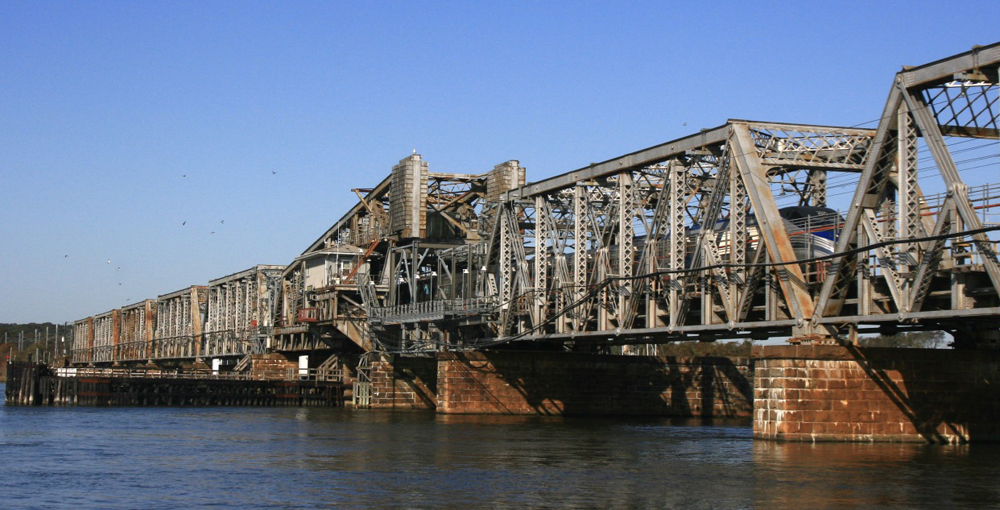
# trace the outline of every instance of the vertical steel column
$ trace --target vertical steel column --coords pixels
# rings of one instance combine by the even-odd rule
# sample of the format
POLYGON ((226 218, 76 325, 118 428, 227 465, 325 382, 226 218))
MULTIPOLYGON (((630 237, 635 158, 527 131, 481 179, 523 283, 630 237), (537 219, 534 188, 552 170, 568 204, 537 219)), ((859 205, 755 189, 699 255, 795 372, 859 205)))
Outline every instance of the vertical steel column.
POLYGON ((682 296, 685 290, 686 275, 680 272, 685 268, 686 237, 684 228, 687 197, 686 167, 679 161, 674 159, 668 163, 669 189, 668 219, 669 231, 669 246, 668 251, 670 276, 668 304, 669 316, 669 327, 671 331, 683 323, 681 304, 682 296))
POLYGON ((537 326, 546 320, 548 289, 548 269, 551 260, 550 255, 555 248, 555 242, 550 249, 549 245, 551 238, 550 222, 548 216, 550 214, 545 197, 541 195, 536 195, 534 205, 535 217, 534 242, 535 246, 534 267, 534 275, 533 324, 537 326))
POLYGON ((505 336, 509 334, 509 322, 514 312, 514 307, 512 306, 514 269, 512 261, 513 257, 513 242, 520 240, 516 232, 511 232, 510 224, 508 220, 509 208, 508 204, 502 204, 498 211, 498 218, 500 233, 499 273, 500 285, 499 294, 501 306, 500 336, 505 336))
POLYGON ((202 332, 201 315, 199 307, 199 289, 193 286, 188 301, 190 304, 190 320, 191 326, 190 330, 194 352, 192 357, 199 358, 201 355, 200 343, 202 338, 202 332))
POLYGON ((147 359, 151 357, 153 350, 155 334, 155 327, 157 314, 157 310, 153 307, 154 302, 151 300, 147 300, 144 306, 145 312, 145 322, 144 326, 146 334, 145 339, 147 343, 143 357, 147 359))
POLYGON ((117 357, 119 346, 121 339, 120 335, 121 319, 121 309, 116 309, 112 311, 112 336, 111 361, 116 363, 121 360, 117 357))
POLYGON ((574 327, 575 331, 585 331, 588 319, 583 312, 589 308, 584 306, 583 300, 587 293, 586 285, 587 279, 587 267, 588 249, 586 219, 588 204, 587 189, 585 185, 577 184, 573 192, 574 250, 573 279, 573 300, 575 307, 573 311, 576 317, 574 327))
MULTIPOLYGON (((898 203, 899 209, 899 218, 898 239, 903 240, 914 239, 925 236, 920 209, 920 195, 918 178, 917 135, 907 104, 902 102, 897 112, 897 128, 898 132, 897 149, 897 184, 899 191, 898 203)), ((913 305, 911 298, 913 278, 913 270, 916 266, 919 255, 916 243, 906 242, 898 245, 900 271, 906 275, 902 280, 902 293, 906 298, 900 309, 906 312, 912 311, 913 305)))
POLYGON ((809 195, 810 201, 809 205, 816 207, 826 207, 827 203, 827 171, 822 169, 815 169, 810 171, 808 178, 809 180, 809 195))
POLYGON ((732 171, 733 165, 728 159, 731 154, 727 151, 727 161, 722 163, 730 169, 728 173, 730 192, 730 236, 730 263, 734 265, 729 278, 731 305, 730 310, 736 310, 735 315, 730 317, 730 323, 744 319, 743 307, 738 307, 743 294, 751 293, 743 299, 752 299, 753 288, 749 285, 747 272, 745 266, 747 259, 747 249, 749 242, 749 235, 747 223, 747 192, 745 184, 739 173, 732 171))
POLYGON ((94 361, 94 355, 93 355, 95 339, 95 328, 93 316, 87 319, 87 353, 88 351, 87 361, 91 363, 94 361))
POLYGON ((620 328, 626 321, 631 322, 623 315, 627 313, 634 313, 629 306, 630 297, 636 287, 631 279, 634 269, 634 232, 633 219, 636 213, 636 204, 634 183, 632 173, 627 171, 619 174, 618 179, 619 204, 618 209, 618 275, 623 280, 619 280, 618 291, 618 312, 617 323, 620 328))

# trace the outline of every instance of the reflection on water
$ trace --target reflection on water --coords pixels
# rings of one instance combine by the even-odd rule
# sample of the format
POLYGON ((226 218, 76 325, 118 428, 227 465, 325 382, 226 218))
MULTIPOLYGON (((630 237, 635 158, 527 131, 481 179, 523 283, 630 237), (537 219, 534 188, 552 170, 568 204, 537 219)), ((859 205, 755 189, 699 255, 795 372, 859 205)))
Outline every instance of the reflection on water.
POLYGON ((0 447, 4 453, 2 477, 5 507, 68 508, 168 508, 202 506, 258 508, 383 507, 517 508, 530 507, 691 508, 802 508, 860 506, 931 507, 981 507, 997 504, 998 449, 991 446, 954 447, 911 445, 792 444, 753 442, 748 421, 701 422, 680 420, 440 415, 429 412, 354 411, 342 409, 228 408, 5 408, 0 408, 0 447))
POLYGON ((1000 506, 1000 487, 996 482, 1000 469, 1000 447, 994 445, 948 446, 909 444, 775 443, 758 441, 753 443, 753 454, 757 480, 767 480, 768 486, 758 486, 753 498, 758 506, 792 508, 829 508, 858 505, 905 508, 927 507, 946 508, 987 508, 1000 506))

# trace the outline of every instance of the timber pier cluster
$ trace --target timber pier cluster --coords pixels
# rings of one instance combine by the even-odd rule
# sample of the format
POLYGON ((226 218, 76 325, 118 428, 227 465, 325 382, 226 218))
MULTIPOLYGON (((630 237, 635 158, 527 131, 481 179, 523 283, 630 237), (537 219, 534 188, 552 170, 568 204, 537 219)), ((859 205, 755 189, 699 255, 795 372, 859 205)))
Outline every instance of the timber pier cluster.
MULTIPOLYGON (((1000 345, 1000 170, 997 158, 1000 42, 896 72, 876 127, 864 128, 730 119, 722 125, 530 183, 518 160, 505 161, 484 172, 436 171, 416 152, 400 160, 382 180, 351 189, 358 199, 338 221, 286 265, 261 265, 75 321, 68 368, 172 373, 194 369, 247 386, 246 396, 230 395, 225 383, 161 381, 177 391, 156 391, 156 383, 111 380, 99 389, 75 390, 78 395, 129 390, 121 402, 282 401, 312 402, 328 398, 302 393, 311 381, 337 382, 359 407, 424 407, 445 413, 638 414, 752 417, 757 438, 797 440, 926 440, 952 442, 996 438, 990 419, 1000 418, 993 353, 1000 345), (662 345, 674 342, 783 338, 791 345, 756 348, 752 360, 660 357, 662 345), (880 352, 857 348, 859 335, 930 331, 948 332, 956 350, 880 352), (266 391, 244 378, 264 372, 266 363, 274 365, 266 391), (977 401, 954 399, 965 390, 977 395, 977 401), (278 381, 293 381, 298 390, 280 389, 278 381)), ((24 380, 7 389, 23 398, 24 380)), ((58 382, 42 398, 65 393, 58 382)))
POLYGON ((342 382, 301 379, 268 379, 248 377, 231 377, 208 373, 162 373, 158 371, 138 372, 127 370, 84 370, 51 368, 43 364, 23 363, 8 364, 8 377, 5 394, 7 405, 152 406, 275 406, 342 407, 345 403, 345 387, 342 382))

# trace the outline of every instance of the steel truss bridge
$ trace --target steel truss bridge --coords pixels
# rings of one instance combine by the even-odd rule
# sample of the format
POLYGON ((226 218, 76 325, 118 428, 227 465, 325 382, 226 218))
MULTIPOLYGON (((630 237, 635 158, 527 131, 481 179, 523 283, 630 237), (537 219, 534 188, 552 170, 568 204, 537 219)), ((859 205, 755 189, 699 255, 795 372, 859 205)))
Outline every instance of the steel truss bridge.
MULTIPOLYGON (((854 342, 860 333, 942 329, 952 334, 958 347, 1000 343, 1000 148, 998 131, 1000 47, 998 43, 896 73, 876 127, 868 129, 740 120, 529 184, 518 161, 508 161, 483 174, 430 172, 428 163, 415 154, 403 159, 376 187, 355 189, 359 202, 299 256, 269 280, 256 284, 268 292, 209 293, 198 312, 185 311, 190 322, 213 316, 216 331, 251 331, 258 344, 239 336, 212 341, 198 328, 177 327, 188 346, 170 349, 170 356, 238 355, 254 344, 261 350, 292 352, 321 348, 353 352, 417 352, 482 348, 517 342, 557 344, 564 348, 637 350, 635 346, 685 340, 787 338, 792 342, 854 342), (214 304, 212 295, 248 296, 229 308, 255 306, 252 324, 247 313, 221 321, 225 308, 214 304)), ((78 361, 106 360, 114 351, 77 342, 78 361)), ((157 359, 155 353, 143 351, 134 359, 157 359)))

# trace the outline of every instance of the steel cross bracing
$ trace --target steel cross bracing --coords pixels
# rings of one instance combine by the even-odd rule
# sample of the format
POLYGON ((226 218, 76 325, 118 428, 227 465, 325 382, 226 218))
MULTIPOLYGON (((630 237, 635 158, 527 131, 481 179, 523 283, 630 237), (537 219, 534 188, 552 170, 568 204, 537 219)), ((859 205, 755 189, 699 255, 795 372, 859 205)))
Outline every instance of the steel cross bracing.
MULTIPOLYGON (((937 321, 943 329, 951 331, 959 343, 996 342, 1000 273, 996 252, 997 237, 981 219, 997 204, 995 186, 971 188, 963 181, 952 150, 970 138, 997 140, 998 94, 997 68, 1000 64, 1000 45, 995 44, 923 66, 907 69, 896 74, 873 144, 873 153, 866 163, 852 201, 836 251, 843 253, 854 243, 893 239, 899 242, 878 248, 876 258, 864 253, 835 257, 832 262, 834 269, 817 298, 819 312, 810 321, 815 327, 864 321, 867 317, 905 324, 937 321), (932 206, 921 191, 917 154, 919 145, 925 146, 939 175, 931 181, 944 191, 943 199, 932 206), (882 276, 889 295, 874 294, 869 288, 882 276), (848 295, 856 280, 862 298, 851 308, 848 295)), ((991 164, 985 173, 997 176, 997 164, 991 164)))
POLYGON ((583 349, 677 341, 779 337, 812 342, 850 341, 860 332, 936 329, 951 332, 961 346, 1000 341, 1000 271, 996 251, 1000 221, 1000 185, 989 181, 997 176, 1000 43, 897 73, 876 130, 730 119, 724 125, 529 184, 518 161, 507 161, 484 173, 437 173, 417 153, 402 159, 376 187, 354 189, 358 202, 284 269, 252 270, 75 322, 73 363, 199 359, 262 350, 297 352, 317 350, 408 352, 482 348, 514 341, 535 341, 583 349))
MULTIPOLYGON (((359 204, 285 269, 278 302, 280 311, 271 345, 272 349, 289 351, 350 346, 366 351, 375 348, 394 350, 428 348, 448 333, 423 325, 428 321, 484 309, 498 299, 499 290, 485 296, 479 291, 497 288, 497 274, 486 275, 484 270, 490 249, 483 237, 502 223, 496 222, 500 194, 524 183, 524 169, 515 161, 506 162, 483 174, 432 172, 427 162, 415 154, 400 161, 387 179, 371 190, 358 190, 359 204), (334 264, 340 269, 325 274, 341 275, 323 279, 316 276, 318 268, 334 264), (358 233, 358 225, 371 225, 373 221, 379 227, 358 233)), ((461 335, 455 335, 451 341, 461 341, 461 335)), ((492 256, 499 256, 498 244, 492 256)))
POLYGON ((159 296, 157 300, 156 323, 150 357, 157 360, 170 359, 198 359, 202 354, 200 348, 206 302, 206 286, 193 286, 168 294, 159 296))
POLYGON ((242 356, 248 354, 262 354, 266 347, 266 340, 273 326, 272 317, 273 304, 276 300, 283 266, 259 265, 244 271, 209 282, 207 290, 207 317, 201 351, 204 357, 242 356))
POLYGON ((534 261, 534 283, 504 287, 503 301, 516 303, 521 295, 532 294, 533 313, 524 313, 519 320, 505 319, 503 335, 550 339, 612 336, 623 342, 637 342, 656 332, 662 339, 685 338, 695 333, 705 336, 739 336, 733 330, 753 312, 755 296, 759 302, 754 319, 769 329, 801 324, 812 315, 812 300, 808 292, 816 287, 816 271, 796 262, 797 235, 806 235, 801 226, 787 225, 775 201, 778 187, 799 195, 798 205, 824 206, 828 172, 860 172, 874 132, 868 130, 732 121, 725 126, 674 142, 670 148, 660 146, 571 173, 586 180, 568 182, 563 175, 508 193, 505 217, 523 219, 522 228, 500 228, 502 253, 512 253, 511 259, 500 258, 501 278, 519 263, 518 242, 534 261), (571 287, 550 285, 559 259, 573 262, 574 272, 571 287), (761 281, 770 278, 778 282, 783 299, 768 309, 761 281), (762 260, 784 263, 763 274, 757 269, 762 260), (637 330, 643 338, 630 337, 637 330))

